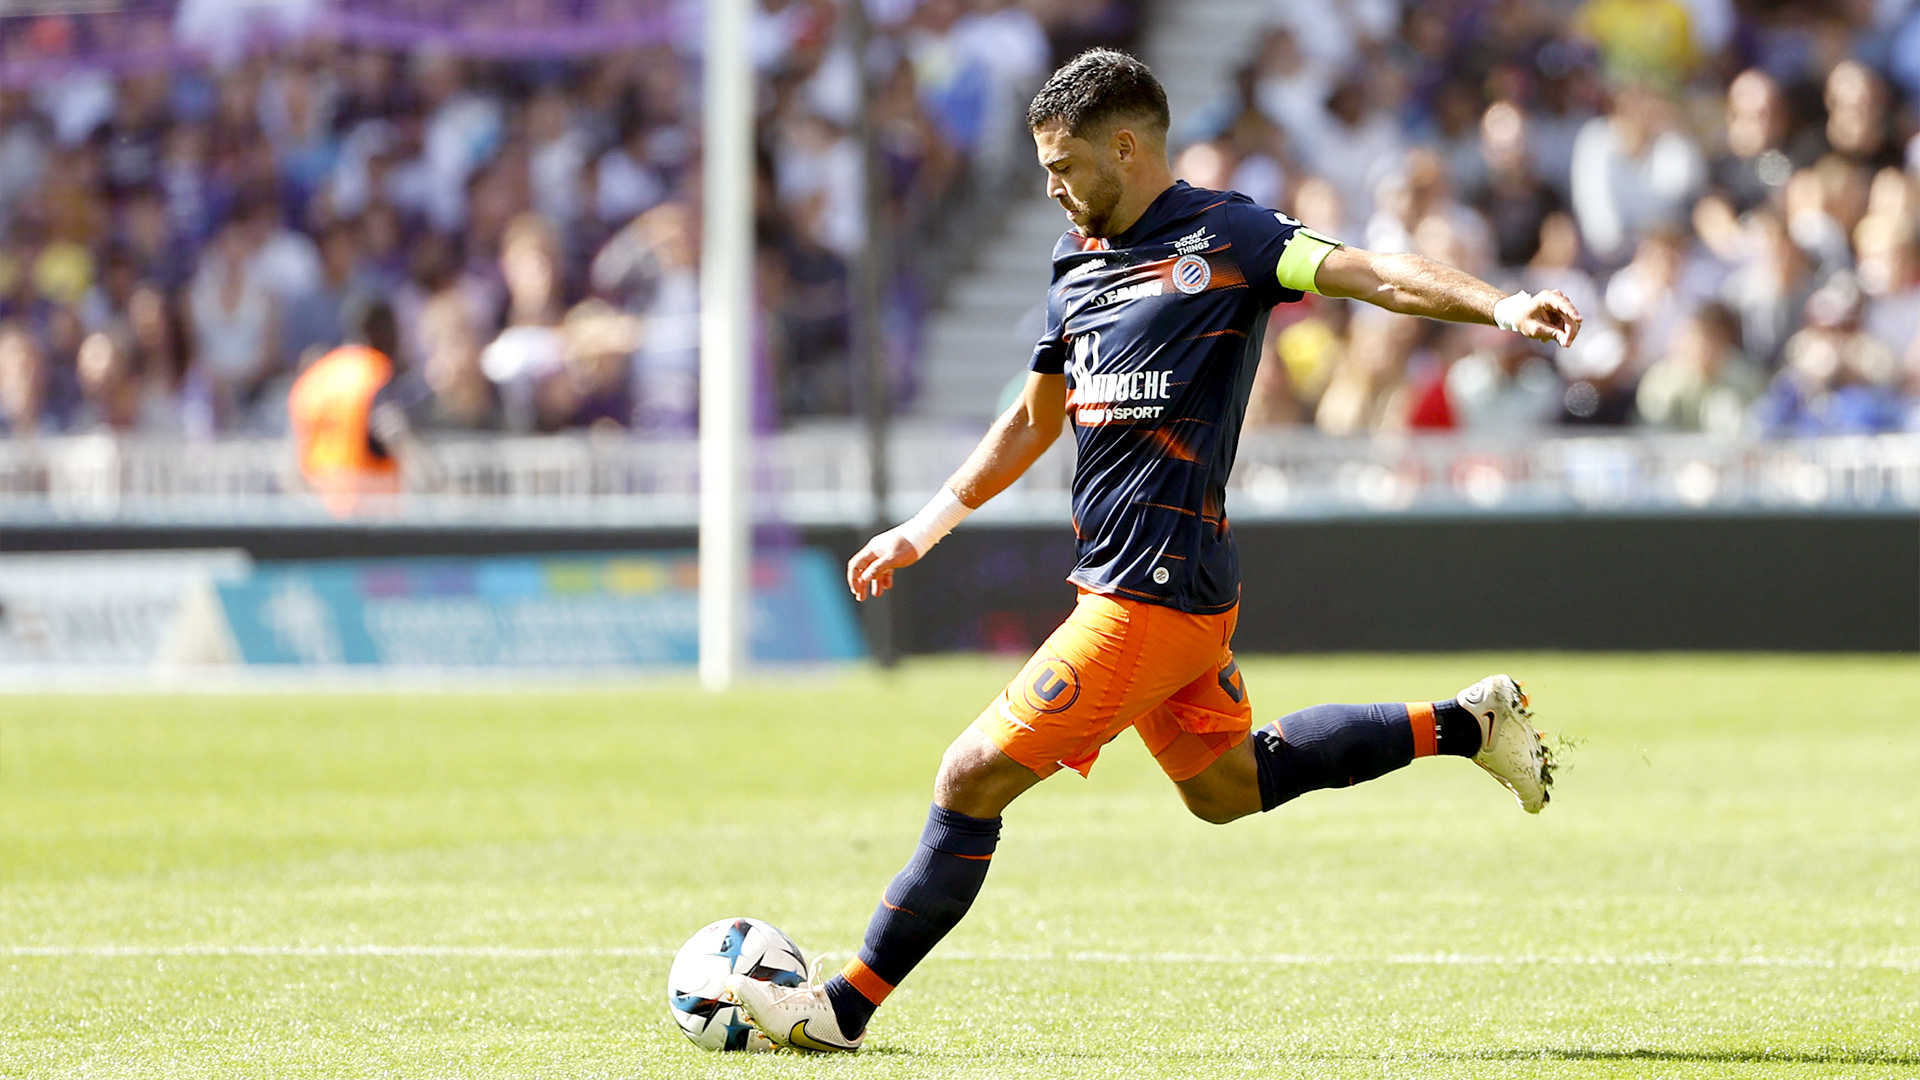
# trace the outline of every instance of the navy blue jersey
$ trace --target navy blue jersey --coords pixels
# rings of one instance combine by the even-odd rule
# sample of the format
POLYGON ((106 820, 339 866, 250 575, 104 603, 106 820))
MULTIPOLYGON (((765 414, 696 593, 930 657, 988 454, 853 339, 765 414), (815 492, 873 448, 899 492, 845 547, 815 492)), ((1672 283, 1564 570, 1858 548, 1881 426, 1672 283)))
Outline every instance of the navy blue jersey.
POLYGON ((1070 580, 1090 590, 1204 615, 1229 610, 1238 600, 1240 573, 1225 510, 1225 491, 1270 308, 1299 299, 1333 243, 1238 193, 1198 189, 1180 181, 1157 198, 1139 221, 1122 234, 1100 241, 1069 231, 1054 249, 1046 335, 1034 349, 1032 371, 1065 374, 1078 455, 1072 490, 1078 559, 1070 580))

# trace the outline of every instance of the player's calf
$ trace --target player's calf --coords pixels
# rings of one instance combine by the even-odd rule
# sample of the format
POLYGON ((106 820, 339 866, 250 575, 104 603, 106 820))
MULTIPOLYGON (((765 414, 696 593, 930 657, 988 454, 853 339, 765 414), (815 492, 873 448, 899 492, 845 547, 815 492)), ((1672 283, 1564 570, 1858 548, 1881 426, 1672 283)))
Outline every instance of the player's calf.
POLYGON ((1436 755, 1472 757, 1483 748, 1483 730, 1473 713, 1457 701, 1318 705, 1289 715, 1254 734, 1251 739, 1262 810, 1270 810, 1309 791, 1360 784, 1410 764, 1415 758, 1436 755))

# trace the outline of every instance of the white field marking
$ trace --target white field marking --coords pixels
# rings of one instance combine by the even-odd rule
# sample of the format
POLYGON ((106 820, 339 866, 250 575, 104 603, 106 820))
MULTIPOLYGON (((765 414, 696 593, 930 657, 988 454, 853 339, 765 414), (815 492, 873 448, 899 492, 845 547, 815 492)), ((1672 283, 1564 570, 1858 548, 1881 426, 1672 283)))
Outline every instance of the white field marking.
MULTIPOLYGON (((1567 967, 1677 968, 1735 967, 1822 970, 1890 970, 1908 974, 1920 973, 1920 953, 1894 952, 1840 958, 1805 955, 1684 955, 1657 953, 1597 954, 1527 954, 1409 953, 1378 956, 1323 954, 1230 954, 1177 952, 1135 953, 1092 951, 1040 952, 949 952, 936 953, 931 959, 961 962, 1074 963, 1133 965, 1174 964, 1218 966, 1315 967, 1374 965, 1413 967, 1523 967, 1531 965, 1567 967)), ((189 944, 166 946, 112 945, 0 946, 0 956, 58 958, 272 957, 305 958, 459 958, 521 960, 592 958, 670 958, 676 950, 659 947, 529 947, 434 945, 235 945, 189 944)))
POLYGON ((224 945, 188 944, 168 946, 107 945, 74 945, 20 946, 0 948, 0 956, 70 958, 263 957, 322 957, 536 959, 608 957, 657 958, 674 956, 675 950, 652 947, 558 948, 438 945, 224 945))

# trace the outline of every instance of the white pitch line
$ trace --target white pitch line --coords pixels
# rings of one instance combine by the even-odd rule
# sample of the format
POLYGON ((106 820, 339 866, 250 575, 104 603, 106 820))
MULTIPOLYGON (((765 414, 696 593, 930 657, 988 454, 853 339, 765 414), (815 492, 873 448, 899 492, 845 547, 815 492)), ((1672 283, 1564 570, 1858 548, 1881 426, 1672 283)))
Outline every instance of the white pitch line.
POLYGON ((528 959, 615 957, 657 958, 674 956, 674 950, 650 947, 556 948, 438 945, 325 945, 303 946, 187 944, 170 946, 82 945, 19 946, 0 948, 0 954, 21 957, 81 958, 246 957, 351 957, 404 958, 408 957, 528 959))
MULTIPOLYGON (((1518 954, 1414 953, 1377 956, 1324 954, 1232 954, 1176 952, 1138 953, 1091 951, 1043 952, 948 952, 936 953, 932 959, 961 962, 1072 963, 1133 965, 1172 964, 1219 966, 1322 967, 1370 964, 1409 967, 1523 967, 1532 965, 1566 967, 1681 968, 1739 967, 1820 970, 1891 970, 1907 974, 1920 973, 1920 953, 1840 958, 1810 956, 1730 955, 1705 956, 1650 953, 1616 954, 1518 954)), ((674 950, 658 947, 528 947, 437 945, 240 945, 187 944, 167 946, 111 945, 29 945, 0 947, 0 956, 27 958, 165 958, 169 957, 402 958, 496 959, 517 960, 615 958, 659 959, 674 956, 674 950)))

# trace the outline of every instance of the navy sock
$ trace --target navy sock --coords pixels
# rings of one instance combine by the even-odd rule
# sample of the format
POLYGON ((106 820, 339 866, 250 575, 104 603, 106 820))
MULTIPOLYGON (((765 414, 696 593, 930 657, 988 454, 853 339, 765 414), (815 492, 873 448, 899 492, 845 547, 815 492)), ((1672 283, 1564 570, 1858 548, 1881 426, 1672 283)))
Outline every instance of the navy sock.
POLYGON ((860 1036, 875 1009, 895 987, 965 915, 984 881, 998 837, 1002 820, 970 817, 935 805, 931 810, 919 844, 911 860, 892 881, 871 918, 861 953, 824 986, 843 1034, 851 1038, 860 1036))
POLYGON ((1438 754, 1472 758, 1481 751, 1483 737, 1479 720, 1472 712, 1454 700, 1433 703, 1436 732, 1436 750, 1438 754))
POLYGON ((1311 790, 1358 784, 1405 766, 1415 758, 1417 748, 1433 754, 1437 739, 1433 720, 1438 708, 1426 703, 1385 703, 1360 705, 1330 704, 1303 709, 1253 734, 1262 810, 1272 809, 1311 790), (1412 711, 1426 713, 1418 748, 1412 711))

